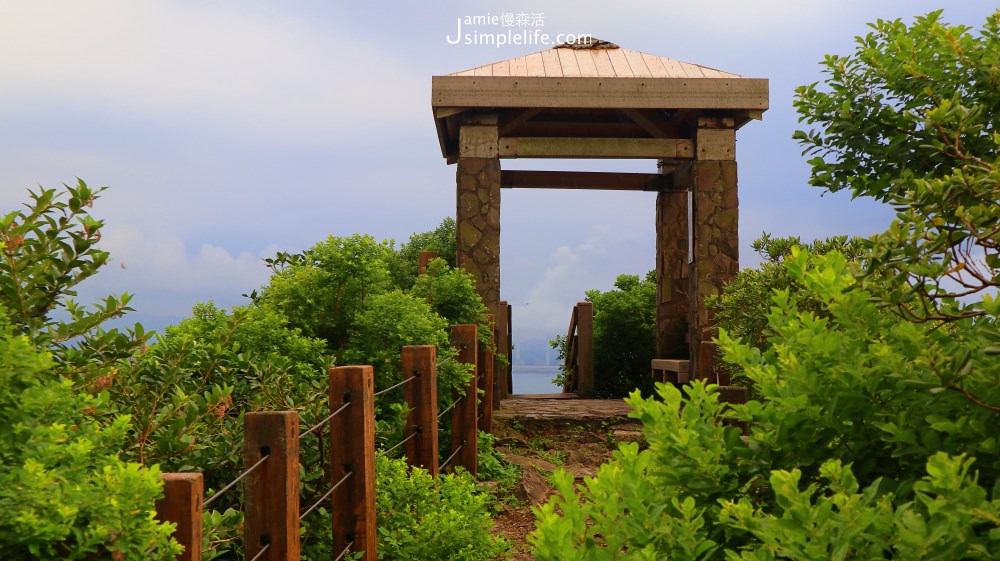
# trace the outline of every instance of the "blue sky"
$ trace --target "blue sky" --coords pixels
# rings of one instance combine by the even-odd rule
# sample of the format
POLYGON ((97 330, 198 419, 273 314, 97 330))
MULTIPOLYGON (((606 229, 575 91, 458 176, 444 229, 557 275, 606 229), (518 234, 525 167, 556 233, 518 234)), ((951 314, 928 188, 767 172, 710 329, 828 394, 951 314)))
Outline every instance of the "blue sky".
MULTIPOLYGON (((7 212, 28 199, 25 191, 38 185, 53 187, 82 178, 93 186, 109 186, 94 213, 107 221, 102 243, 116 262, 81 289, 80 300, 126 291, 136 294, 130 319, 155 329, 187 317, 194 302, 213 300, 222 307, 245 302, 239 295, 265 284, 268 273, 261 260, 279 251, 299 251, 328 236, 361 232, 402 241, 454 214, 454 170, 440 155, 430 107, 430 77, 542 50, 546 45, 498 47, 447 43, 460 17, 502 13, 540 13, 545 33, 588 33, 632 49, 770 80, 770 110, 739 132, 741 265, 752 266, 757 262, 748 244, 762 231, 813 238, 839 234, 867 235, 885 228, 892 213, 869 202, 822 193, 807 185, 808 169, 791 135, 798 125, 792 105, 794 87, 823 79, 818 63, 826 53, 848 54, 870 20, 914 17, 941 6, 921 0, 843 0, 836 2, 709 0, 694 2, 620 0, 616 2, 523 1, 392 3, 309 1, 0 0, 0 210, 7 212)), ((618 273, 643 274, 654 266, 654 194, 646 193, 505 190, 502 195, 502 292, 514 306, 514 324, 521 338, 549 338, 565 329, 572 305, 588 288, 609 289, 618 273)), ((979 26, 996 7, 990 1, 948 1, 946 21, 979 26)), ((654 171, 653 161, 571 163, 575 169, 654 171)), ((567 169, 557 163, 503 161, 506 168, 567 169)))

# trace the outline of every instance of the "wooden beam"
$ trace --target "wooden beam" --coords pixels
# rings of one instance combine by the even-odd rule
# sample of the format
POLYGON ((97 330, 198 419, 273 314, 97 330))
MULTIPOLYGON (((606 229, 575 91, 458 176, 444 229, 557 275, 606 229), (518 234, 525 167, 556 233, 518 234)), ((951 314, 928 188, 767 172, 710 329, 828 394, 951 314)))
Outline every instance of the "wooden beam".
POLYGON ((683 139, 590 138, 536 137, 504 137, 499 140, 499 157, 537 157, 576 158, 694 158, 694 141, 683 139))
POLYGON ((505 136, 515 129, 540 113, 543 109, 539 108, 533 108, 521 111, 512 119, 499 128, 498 136, 505 136))
POLYGON ((436 119, 443 119, 451 116, 458 115, 470 109, 466 107, 434 107, 434 115, 436 119))
POLYGON ((645 130, 654 138, 675 138, 678 136, 676 127, 670 127, 664 123, 658 122, 643 110, 633 109, 621 109, 628 117, 645 130))
POLYGON ((619 190, 646 191, 656 191, 672 189, 672 178, 666 173, 640 173, 560 171, 501 170, 501 188, 558 189, 619 190))
POLYGON ((437 107, 568 107, 583 108, 720 109, 766 110, 768 106, 769 85, 767 79, 745 78, 612 78, 580 77, 572 78, 453 76, 433 76, 432 81, 432 106, 437 107))

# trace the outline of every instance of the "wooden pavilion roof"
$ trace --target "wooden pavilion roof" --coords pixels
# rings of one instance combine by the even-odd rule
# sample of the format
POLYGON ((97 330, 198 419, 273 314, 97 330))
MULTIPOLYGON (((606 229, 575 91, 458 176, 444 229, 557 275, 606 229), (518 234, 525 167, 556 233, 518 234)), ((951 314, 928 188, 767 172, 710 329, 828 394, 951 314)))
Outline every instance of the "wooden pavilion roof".
POLYGON ((449 74, 449 76, 536 77, 562 78, 570 77, 624 78, 746 78, 740 75, 703 66, 623 48, 580 49, 561 47, 551 49, 507 60, 487 64, 474 68, 449 74))
POLYGON ((443 156, 453 161, 457 155, 459 125, 464 118, 486 112, 498 115, 501 136, 633 138, 684 137, 694 118, 707 115, 734 119, 736 129, 752 119, 759 119, 768 106, 768 81, 623 48, 605 41, 584 45, 562 45, 543 51, 488 64, 443 76, 432 76, 432 106, 443 156))

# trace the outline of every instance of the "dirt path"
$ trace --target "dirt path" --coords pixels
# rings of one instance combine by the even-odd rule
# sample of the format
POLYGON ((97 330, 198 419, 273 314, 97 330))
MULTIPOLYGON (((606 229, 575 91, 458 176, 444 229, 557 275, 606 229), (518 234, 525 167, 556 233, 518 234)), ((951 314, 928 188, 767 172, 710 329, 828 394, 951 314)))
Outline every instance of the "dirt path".
POLYGON ((573 474, 581 484, 585 477, 594 476, 600 466, 608 461, 620 441, 641 439, 640 423, 624 417, 628 410, 621 401, 611 405, 601 404, 597 407, 579 402, 573 404, 563 401, 553 407, 559 410, 558 414, 546 414, 539 412, 530 416, 511 414, 496 416, 494 422, 494 434, 498 437, 497 448, 511 462, 521 466, 523 476, 504 508, 495 518, 495 530, 509 539, 514 545, 512 561, 532 561, 527 535, 535 529, 535 518, 531 511, 531 506, 544 503, 553 491, 548 479, 556 468, 562 468, 573 474), (584 413, 578 418, 572 418, 571 407, 579 407, 584 413))

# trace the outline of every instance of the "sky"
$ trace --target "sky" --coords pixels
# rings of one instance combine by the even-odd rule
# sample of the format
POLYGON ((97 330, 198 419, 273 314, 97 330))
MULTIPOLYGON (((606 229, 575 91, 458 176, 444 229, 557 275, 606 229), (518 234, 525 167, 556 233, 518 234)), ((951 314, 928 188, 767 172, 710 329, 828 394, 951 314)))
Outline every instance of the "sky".
MULTIPOLYGON (((106 221, 101 246, 112 254, 113 264, 81 286, 78 301, 86 303, 108 294, 133 293, 132 312, 126 319, 156 330, 189 316, 195 302, 213 301, 223 308, 248 302, 241 296, 266 283, 269 273, 262 260, 280 251, 299 252, 328 237, 365 233, 403 243, 412 233, 430 230, 456 211, 454 170, 441 156, 431 111, 431 77, 551 48, 551 44, 509 46, 452 44, 458 20, 470 16, 525 14, 547 34, 588 34, 628 48, 770 81, 770 110, 738 131, 741 267, 759 263, 749 244, 762 232, 813 239, 841 234, 866 236, 886 228, 891 210, 844 194, 826 194, 808 185, 808 166, 791 134, 800 127, 792 105, 795 87, 824 80, 820 63, 826 54, 849 54, 872 20, 916 17, 947 4, 944 20, 979 27, 996 6, 988 1, 860 0, 813 2, 798 0, 699 0, 536 1, 346 2, 339 0, 0 0, 0 212, 10 212, 28 200, 27 190, 84 180, 92 187, 107 186, 93 213, 106 221)), ((564 333, 572 307, 588 289, 610 290, 617 274, 643 274, 655 266, 654 193, 504 190, 502 194, 501 291, 513 307, 514 344, 564 333)), ((580 169, 655 172, 655 161, 555 162, 503 160, 504 169, 580 169)), ((482 26, 481 34, 506 31, 497 26, 482 26)))

